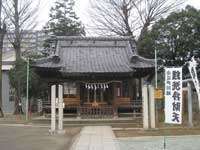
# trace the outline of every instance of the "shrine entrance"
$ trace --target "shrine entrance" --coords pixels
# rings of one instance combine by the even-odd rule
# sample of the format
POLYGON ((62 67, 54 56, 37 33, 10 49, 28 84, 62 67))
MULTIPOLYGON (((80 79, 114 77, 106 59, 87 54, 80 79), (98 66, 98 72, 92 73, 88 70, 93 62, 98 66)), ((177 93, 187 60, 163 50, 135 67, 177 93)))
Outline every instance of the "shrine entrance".
POLYGON ((113 87, 112 83, 81 83, 80 86, 80 94, 81 104, 87 106, 103 106, 110 105, 112 104, 113 96, 113 87))
POLYGON ((80 113, 81 118, 112 118, 114 115, 114 110, 112 105, 113 97, 113 87, 112 83, 95 82, 89 83, 91 82, 87 82, 85 83, 81 83, 80 86, 80 98, 81 102, 80 113))
POLYGON ((135 87, 133 84, 133 79, 128 79, 130 80, 100 81, 93 82, 81 81, 76 82, 72 81, 66 81, 62 82, 63 88, 64 116, 68 117, 72 116, 73 117, 84 118, 105 118, 122 117, 126 117, 135 115, 136 116, 141 117, 142 109, 141 92, 140 88, 137 88, 141 80, 137 80, 135 87))

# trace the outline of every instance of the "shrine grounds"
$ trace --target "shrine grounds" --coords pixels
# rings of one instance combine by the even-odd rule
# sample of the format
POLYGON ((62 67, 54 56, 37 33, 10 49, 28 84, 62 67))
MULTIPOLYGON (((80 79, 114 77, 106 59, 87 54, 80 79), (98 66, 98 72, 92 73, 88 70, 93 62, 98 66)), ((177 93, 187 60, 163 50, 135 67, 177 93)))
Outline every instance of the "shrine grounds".
POLYGON ((200 136, 198 135, 189 135, 185 136, 168 136, 164 137, 162 136, 158 136, 138 137, 126 138, 122 138, 118 139, 119 147, 120 145, 120 150, 199 150, 200 148, 200 136), (164 140, 165 142, 165 149, 164 146, 164 140))
MULTIPOLYGON (((173 125, 168 125, 160 123, 157 129, 149 130, 144 130, 141 128, 133 128, 131 124, 125 127, 121 126, 121 128, 117 127, 113 128, 113 131, 116 137, 116 142, 120 148, 119 150, 164 150, 164 140, 166 145, 165 150, 199 150, 200 144, 200 124, 198 120, 198 122, 194 121, 194 127, 192 128, 187 127, 187 122, 184 123, 183 126, 173 125)), ((10 118, 0 118, 0 150, 69 150, 70 147, 74 140, 78 137, 79 133, 83 126, 76 125, 76 127, 70 126, 69 127, 65 126, 66 134, 64 135, 53 135, 53 136, 49 134, 49 124, 46 124, 26 122, 16 117, 10 118)))
POLYGON ((2 125, 1 123, 0 128, 0 150, 68 150, 71 144, 74 137, 80 130, 80 128, 68 128, 68 129, 65 135, 55 135, 51 136, 48 131, 50 129, 47 127, 29 126, 11 125, 13 124, 7 125, 2 125))
MULTIPOLYGON (((141 129, 138 130, 134 129, 122 129, 114 130, 116 137, 116 142, 119 146, 121 150, 164 150, 164 140, 166 145, 165 150, 199 150, 200 144, 200 128, 187 129, 185 128, 173 128, 169 129, 162 129, 150 130, 146 131, 141 129)), ((81 127, 69 127, 65 128, 67 134, 63 135, 50 135, 48 131, 49 127, 48 126, 15 124, 0 124, 0 149, 3 150, 68 150, 73 141, 78 135, 80 131, 81 127)))

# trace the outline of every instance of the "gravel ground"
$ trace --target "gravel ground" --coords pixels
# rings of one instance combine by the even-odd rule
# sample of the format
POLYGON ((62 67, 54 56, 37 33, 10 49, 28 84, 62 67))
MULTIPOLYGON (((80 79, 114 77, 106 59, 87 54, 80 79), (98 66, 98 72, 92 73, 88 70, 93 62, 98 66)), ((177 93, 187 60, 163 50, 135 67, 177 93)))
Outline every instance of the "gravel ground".
POLYGON ((71 143, 74 137, 80 130, 80 128, 66 128, 66 134, 64 135, 50 135, 48 131, 49 129, 45 127, 34 127, 28 126, 30 127, 24 126, 12 126, 0 125, 0 150, 68 150, 71 143))
POLYGON ((178 127, 180 128, 174 127, 176 128, 169 128, 155 129, 149 130, 137 129, 139 130, 135 129, 132 129, 128 130, 124 129, 120 130, 114 130, 115 135, 120 138, 121 137, 131 137, 148 136, 168 136, 185 135, 200 135, 200 128, 186 128, 178 127))

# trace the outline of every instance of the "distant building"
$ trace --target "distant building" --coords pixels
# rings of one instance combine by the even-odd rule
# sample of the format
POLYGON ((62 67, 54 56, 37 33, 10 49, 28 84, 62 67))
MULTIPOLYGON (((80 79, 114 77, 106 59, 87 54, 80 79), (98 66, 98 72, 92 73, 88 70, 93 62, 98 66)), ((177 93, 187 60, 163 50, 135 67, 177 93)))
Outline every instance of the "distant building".
MULTIPOLYGON (((13 113, 14 111, 14 106, 15 104, 13 99, 11 98, 10 97, 11 90, 9 80, 9 71, 13 66, 14 63, 16 59, 15 54, 15 52, 11 43, 14 35, 13 33, 9 33, 5 36, 4 40, 3 49, 3 56, 2 75, 2 108, 4 113, 13 113)), ((39 51, 43 50, 43 46, 44 42, 47 37, 47 35, 43 32, 45 31, 27 31, 22 34, 22 43, 21 48, 22 52, 27 51, 39 51)))
MULTIPOLYGON (((44 31, 24 31, 22 35, 22 43, 21 45, 22 51, 26 51, 35 50, 39 51, 43 50, 43 46, 45 39, 47 39, 48 36, 47 35, 44 31)), ((11 43, 13 39, 14 34, 12 33, 7 33, 7 34, 4 39, 3 50, 4 52, 9 51, 10 51, 14 50, 12 45, 11 43)))
POLYGON ((12 68, 15 61, 15 55, 14 51, 8 51, 3 53, 2 68, 2 108, 4 113, 13 113, 14 111, 14 107, 15 103, 14 103, 13 99, 10 99, 10 94, 11 90, 9 80, 9 70, 12 68))

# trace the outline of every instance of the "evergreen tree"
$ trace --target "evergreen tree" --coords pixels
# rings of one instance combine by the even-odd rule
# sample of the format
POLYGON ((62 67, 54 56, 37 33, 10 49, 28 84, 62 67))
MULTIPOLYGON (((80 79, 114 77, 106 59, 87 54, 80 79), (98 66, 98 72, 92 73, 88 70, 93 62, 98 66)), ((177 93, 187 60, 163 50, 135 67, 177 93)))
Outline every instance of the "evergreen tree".
MULTIPOLYGON (((200 17, 200 10, 196 9, 192 6, 188 6, 179 12, 175 12, 171 13, 168 17, 161 19, 153 25, 151 30, 147 33, 140 44, 140 51, 142 55, 147 57, 154 58, 154 50, 157 49, 159 67, 161 68, 164 66, 183 66, 184 77, 189 77, 188 70, 186 63, 191 59, 193 55, 198 61, 200 57, 200 21, 199 23, 200 17)), ((198 75, 200 72, 200 70, 198 66, 198 75)))
MULTIPOLYGON (((16 103, 16 107, 14 111, 15 114, 19 113, 23 113, 22 107, 20 106, 19 108, 18 104, 22 102, 22 99, 19 99, 16 95, 17 90, 19 90, 21 97, 26 97, 27 83, 27 62, 22 59, 18 59, 16 60, 16 64, 9 72, 9 78, 10 84, 13 90, 12 91, 11 97, 16 103), (20 89, 18 89, 18 83, 20 80, 20 89)), ((32 100, 36 100, 39 98, 43 99, 47 99, 47 97, 48 85, 46 81, 42 80, 43 79, 39 77, 34 68, 30 67, 29 72, 29 103, 32 98, 32 100)), ((33 63, 32 59, 39 58, 41 57, 34 55, 30 56, 28 56, 30 59, 30 66, 32 66, 34 62, 33 63)))
POLYGON ((157 49, 159 57, 160 58, 164 59, 165 61, 164 65, 168 65, 168 66, 176 64, 178 66, 182 65, 193 56, 200 57, 200 52, 199 54, 200 46, 200 25, 199 21, 200 17, 200 10, 195 9, 191 6, 187 6, 185 9, 179 12, 174 12, 170 14, 167 18, 160 19, 158 22, 153 25, 151 30, 147 33, 143 39, 143 42, 140 43, 140 50, 141 54, 152 58, 154 57, 154 49, 157 49))
POLYGON ((74 10, 74 6, 75 4, 74 0, 58 0, 54 3, 56 4, 50 9, 50 16, 49 14, 50 19, 44 28, 46 32, 57 36, 81 36, 85 35, 84 27, 77 16, 74 10))

